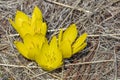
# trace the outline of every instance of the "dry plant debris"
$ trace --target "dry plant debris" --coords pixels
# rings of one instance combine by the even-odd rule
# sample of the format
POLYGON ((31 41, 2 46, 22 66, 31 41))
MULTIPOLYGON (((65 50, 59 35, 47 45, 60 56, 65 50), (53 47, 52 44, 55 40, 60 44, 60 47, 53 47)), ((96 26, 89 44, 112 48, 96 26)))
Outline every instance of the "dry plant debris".
POLYGON ((61 80, 59 79, 68 80, 115 80, 120 79, 120 0, 44 0, 46 1, 40 0, 0 0, 0 79, 3 80, 7 79, 8 80, 37 80, 54 79, 61 80), (88 45, 85 50, 75 55, 71 58, 65 60, 65 64, 59 69, 51 72, 47 72, 43 71, 40 67, 38 67, 36 63, 30 61, 23 58, 18 52, 13 44, 14 39, 15 40, 19 40, 20 38, 16 31, 11 26, 8 21, 8 17, 13 18, 15 14, 15 11, 18 10, 22 11, 29 15, 31 15, 33 9, 36 4, 42 11, 44 19, 47 23, 49 27, 48 30, 47 36, 50 40, 50 35, 52 35, 58 33, 60 28, 62 28, 66 29, 68 25, 72 23, 76 23, 79 30, 79 35, 85 32, 89 33, 87 43, 88 41, 88 45))

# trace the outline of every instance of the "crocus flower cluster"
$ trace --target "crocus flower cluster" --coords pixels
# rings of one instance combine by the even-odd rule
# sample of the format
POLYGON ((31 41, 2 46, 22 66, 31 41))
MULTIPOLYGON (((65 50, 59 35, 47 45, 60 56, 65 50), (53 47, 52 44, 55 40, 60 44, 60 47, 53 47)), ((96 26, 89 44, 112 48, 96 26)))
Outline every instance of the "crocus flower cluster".
POLYGON ((16 47, 20 53, 21 54, 26 58, 30 60, 33 60, 37 62, 39 66, 45 70, 51 71, 56 69, 60 67, 63 63, 63 59, 65 58, 69 58, 76 53, 82 50, 86 47, 87 43, 86 41, 87 35, 87 33, 83 33, 80 37, 77 37, 78 33, 77 29, 75 24, 70 25, 64 32, 63 29, 61 29, 58 35, 51 36, 53 37, 51 39, 48 43, 48 39, 46 37, 47 27, 46 22, 44 22, 42 17, 42 13, 37 6, 34 9, 33 14, 32 12, 32 17, 30 17, 24 13, 20 11, 17 11, 16 14, 15 19, 13 22, 10 18, 9 20, 12 25, 14 28, 19 34, 22 39, 22 41, 14 41, 14 43, 16 47))

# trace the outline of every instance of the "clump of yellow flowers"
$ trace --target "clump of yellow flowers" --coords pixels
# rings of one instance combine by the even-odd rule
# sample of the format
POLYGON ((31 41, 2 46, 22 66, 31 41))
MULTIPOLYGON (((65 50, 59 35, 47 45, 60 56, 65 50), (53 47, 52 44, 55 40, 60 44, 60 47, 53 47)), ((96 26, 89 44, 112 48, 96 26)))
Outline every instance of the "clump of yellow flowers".
POLYGON ((30 17, 24 13, 20 11, 17 11, 16 14, 15 19, 13 22, 10 18, 9 20, 12 25, 16 30, 19 34, 22 39, 22 41, 14 41, 14 43, 16 47, 20 53, 21 54, 26 58, 32 60, 36 61, 37 62, 39 66, 45 70, 50 71, 54 70, 60 67, 63 63, 63 59, 65 58, 69 58, 76 53, 82 50, 86 47, 87 43, 86 41, 87 35, 87 33, 83 33, 80 37, 77 37, 78 33, 77 29, 75 24, 70 25, 64 32, 63 29, 61 29, 57 37, 55 34, 48 43, 48 39, 46 37, 47 27, 46 22, 44 22, 42 17, 42 13, 37 6, 34 9, 33 14, 32 12, 32 17, 30 17))

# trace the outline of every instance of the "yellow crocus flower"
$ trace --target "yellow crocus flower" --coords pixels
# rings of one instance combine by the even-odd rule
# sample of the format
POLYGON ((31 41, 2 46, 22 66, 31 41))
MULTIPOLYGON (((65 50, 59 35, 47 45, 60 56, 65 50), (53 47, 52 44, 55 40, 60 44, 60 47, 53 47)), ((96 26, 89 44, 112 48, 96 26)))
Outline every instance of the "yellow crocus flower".
POLYGON ((47 26, 45 22, 43 22, 42 15, 42 14, 38 7, 36 6, 34 9, 33 13, 32 14, 32 18, 27 15, 24 13, 20 11, 18 11, 16 12, 15 21, 12 21, 10 18, 9 20, 12 25, 20 35, 22 38, 27 34, 29 33, 29 34, 33 35, 37 33, 40 34, 46 35, 47 26))
POLYGON ((40 52, 42 46, 46 39, 42 34, 40 35, 41 34, 29 35, 31 34, 26 34, 23 39, 23 42, 17 41, 14 42, 16 47, 21 54, 28 59, 33 60, 35 60, 35 56, 41 53, 40 52))
POLYGON ((56 36, 53 36, 49 43, 48 42, 47 38, 44 36, 46 36, 47 26, 45 22, 43 22, 42 13, 37 6, 33 9, 32 17, 30 17, 24 13, 20 11, 17 11, 16 14, 15 19, 13 22, 10 18, 9 20, 12 25, 20 35, 23 40, 24 41, 15 41, 14 43, 16 47, 22 56, 23 55, 25 58, 36 61, 40 67, 41 66, 44 70, 50 71, 54 70, 60 67, 63 63, 63 58, 69 58, 76 53, 82 50, 86 47, 87 43, 86 44, 87 33, 82 34, 81 36, 77 38, 78 32, 75 24, 70 25, 63 33, 63 30, 61 29, 59 34, 58 35, 58 42, 56 36))
POLYGON ((63 56, 63 58, 69 58, 74 54, 82 50, 86 47, 87 43, 85 41, 87 37, 87 33, 82 34, 76 41, 76 39, 78 32, 75 24, 70 25, 64 32, 63 32, 62 28, 59 33, 58 38, 59 47, 62 52, 63 56))
POLYGON ((40 53, 42 53, 35 57, 37 58, 35 59, 39 66, 41 66, 44 70, 51 71, 56 69, 60 67, 63 63, 62 58, 63 60, 62 55, 62 53, 60 51, 58 47, 58 45, 57 41, 56 36, 53 36, 50 42, 50 43, 49 45, 47 40, 43 45, 40 53))

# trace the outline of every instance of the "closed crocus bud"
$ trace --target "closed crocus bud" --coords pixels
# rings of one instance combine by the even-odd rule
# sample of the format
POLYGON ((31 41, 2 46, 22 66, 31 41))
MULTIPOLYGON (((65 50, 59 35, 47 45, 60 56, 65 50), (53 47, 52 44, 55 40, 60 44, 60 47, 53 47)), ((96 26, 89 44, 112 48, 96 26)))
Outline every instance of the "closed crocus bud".
POLYGON ((38 56, 37 55, 35 59, 39 66, 41 66, 41 68, 45 70, 50 71, 54 70, 60 67, 63 63, 62 58, 63 60, 62 55, 62 54, 59 49, 57 45, 58 45, 57 41, 56 36, 53 36, 50 42, 50 43, 49 45, 47 41, 43 44, 40 54, 38 56))
POLYGON ((33 60, 35 60, 35 56, 41 53, 40 52, 42 46, 45 41, 46 38, 41 34, 42 35, 38 34, 33 35, 35 36, 28 34, 26 34, 23 39, 23 42, 16 41, 14 42, 16 46, 16 47, 20 53, 21 54, 28 59, 33 60))
POLYGON ((10 18, 9 21, 16 30, 20 35, 22 38, 27 34, 29 34, 33 35, 37 33, 38 34, 44 34, 42 35, 46 36, 47 26, 45 22, 43 22, 42 15, 42 13, 37 6, 34 8, 34 10, 32 14, 32 18, 28 16, 24 13, 20 11, 18 11, 16 12, 15 21, 12 21, 10 18))

